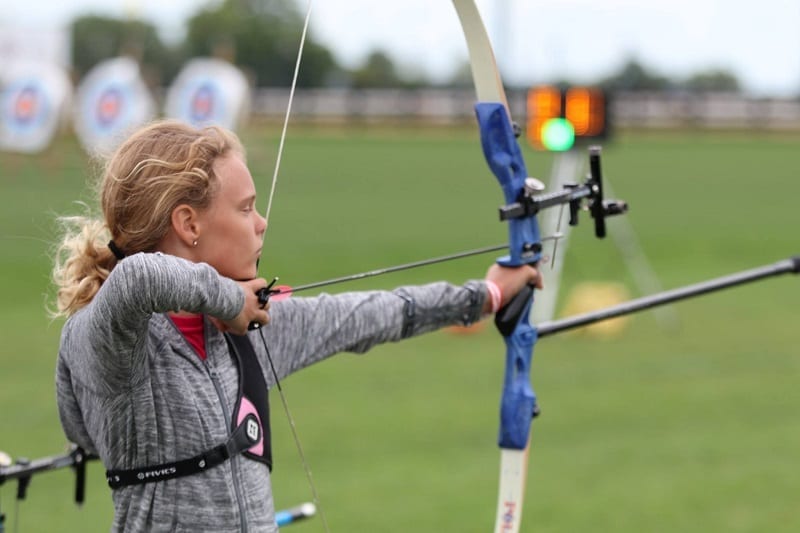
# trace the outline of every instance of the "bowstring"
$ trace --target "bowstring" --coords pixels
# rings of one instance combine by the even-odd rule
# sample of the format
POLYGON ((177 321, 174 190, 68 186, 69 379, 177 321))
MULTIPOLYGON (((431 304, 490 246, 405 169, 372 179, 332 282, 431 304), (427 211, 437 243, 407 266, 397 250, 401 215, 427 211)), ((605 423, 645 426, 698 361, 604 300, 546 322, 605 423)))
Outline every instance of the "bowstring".
POLYGON ((292 415, 272 358, 264 336, 264 330, 262 326, 258 331, 265 349, 271 372, 276 384, 284 411, 288 420, 293 438, 308 482, 312 493, 312 497, 317 507, 322 524, 326 533, 330 533, 330 531, 323 508, 320 501, 319 495, 314 482, 312 473, 301 443, 294 419, 292 415))
MULTIPOLYGON (((293 102, 308 30, 314 0, 308 0, 305 17, 288 99, 287 107, 280 138, 265 216, 266 225, 268 229, 270 215, 277 184, 293 102)), ((263 328, 259 328, 259 332, 275 382, 284 411, 288 420, 294 441, 315 503, 325 532, 330 533, 330 531, 309 464, 307 460, 301 443, 294 419, 289 408, 288 402, 282 387, 264 335, 263 328)))
POLYGON ((304 22, 290 90, 287 108, 279 141, 279 145, 271 185, 267 208, 265 214, 265 218, 268 224, 282 158, 294 97, 296 90, 299 71, 307 35, 313 4, 313 0, 309 0, 304 22))

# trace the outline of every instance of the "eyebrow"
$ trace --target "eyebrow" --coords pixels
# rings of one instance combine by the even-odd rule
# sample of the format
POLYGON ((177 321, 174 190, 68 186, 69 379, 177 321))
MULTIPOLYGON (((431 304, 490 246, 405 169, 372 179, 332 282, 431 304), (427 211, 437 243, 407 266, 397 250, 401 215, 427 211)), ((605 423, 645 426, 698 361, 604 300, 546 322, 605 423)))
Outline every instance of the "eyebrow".
POLYGON ((252 203, 254 203, 257 198, 257 194, 252 194, 240 200, 239 203, 242 205, 248 205, 252 203))

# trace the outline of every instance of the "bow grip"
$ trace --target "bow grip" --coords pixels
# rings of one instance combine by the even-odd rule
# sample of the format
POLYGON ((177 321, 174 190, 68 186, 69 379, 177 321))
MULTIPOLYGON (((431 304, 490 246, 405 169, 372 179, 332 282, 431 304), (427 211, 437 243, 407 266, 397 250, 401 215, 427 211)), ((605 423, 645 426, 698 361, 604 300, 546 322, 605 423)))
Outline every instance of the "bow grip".
POLYGON ((504 449, 525 449, 529 438, 531 422, 538 413, 536 397, 530 382, 530 372, 534 345, 537 339, 537 330, 530 324, 529 315, 533 302, 533 287, 528 285, 503 308, 499 310, 495 318, 495 324, 503 336, 506 344, 506 364, 500 414, 500 426, 498 440, 499 446, 504 449))
MULTIPOLYGON (((481 144, 487 163, 503 191, 505 204, 511 204, 520 200, 524 190, 527 173, 521 149, 517 141, 517 136, 505 105, 494 102, 484 102, 474 105, 480 132, 481 144)), ((541 256, 541 243, 539 227, 535 216, 509 219, 509 256, 501 259, 499 263, 505 266, 517 266, 538 262, 541 256)))

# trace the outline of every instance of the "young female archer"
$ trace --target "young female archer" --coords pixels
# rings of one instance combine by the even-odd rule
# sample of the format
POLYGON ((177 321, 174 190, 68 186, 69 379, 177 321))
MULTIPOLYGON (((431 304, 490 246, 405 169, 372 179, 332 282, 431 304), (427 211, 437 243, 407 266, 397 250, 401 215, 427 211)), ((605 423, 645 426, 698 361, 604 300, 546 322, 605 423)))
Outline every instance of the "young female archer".
POLYGON ((197 129, 168 120, 144 127, 122 144, 107 164, 99 190, 103 219, 73 218, 56 257, 57 313, 67 318, 62 334, 57 366, 57 397, 61 421, 68 439, 102 458, 115 505, 113 531, 277 531, 270 481, 271 462, 267 389, 276 383, 270 363, 279 379, 339 352, 363 352, 380 343, 399 340, 450 325, 474 322, 504 305, 527 284, 543 286, 535 268, 506 269, 493 264, 485 279, 458 286, 443 282, 384 291, 356 292, 307 298, 291 298, 264 305, 256 295, 268 283, 255 276, 267 222, 255 209, 256 193, 241 144, 232 133, 218 128, 197 129), (258 322, 268 343, 258 342, 247 326, 258 322))

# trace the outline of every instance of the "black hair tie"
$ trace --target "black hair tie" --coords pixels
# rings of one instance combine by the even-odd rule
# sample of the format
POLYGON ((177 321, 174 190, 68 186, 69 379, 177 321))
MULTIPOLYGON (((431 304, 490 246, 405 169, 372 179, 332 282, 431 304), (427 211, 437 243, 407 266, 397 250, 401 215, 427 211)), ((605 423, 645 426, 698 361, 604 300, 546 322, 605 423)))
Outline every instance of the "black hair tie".
POLYGON ((112 252, 117 259, 119 261, 125 258, 125 254, 115 243, 112 238, 108 243, 108 247, 112 252))

